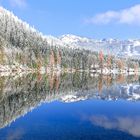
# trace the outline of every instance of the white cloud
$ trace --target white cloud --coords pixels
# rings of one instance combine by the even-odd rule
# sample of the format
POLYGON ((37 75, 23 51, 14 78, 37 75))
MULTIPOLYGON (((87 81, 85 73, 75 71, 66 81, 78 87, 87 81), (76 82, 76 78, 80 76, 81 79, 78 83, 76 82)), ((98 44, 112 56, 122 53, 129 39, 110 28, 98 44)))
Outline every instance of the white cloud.
POLYGON ((11 6, 15 7, 24 8, 27 6, 26 0, 9 0, 9 1, 11 5, 11 6))
POLYGON ((132 7, 125 9, 124 9, 117 11, 109 11, 102 13, 100 13, 86 20, 87 23, 96 24, 102 24, 117 23, 121 24, 136 25, 140 25, 140 4, 136 5, 132 7))

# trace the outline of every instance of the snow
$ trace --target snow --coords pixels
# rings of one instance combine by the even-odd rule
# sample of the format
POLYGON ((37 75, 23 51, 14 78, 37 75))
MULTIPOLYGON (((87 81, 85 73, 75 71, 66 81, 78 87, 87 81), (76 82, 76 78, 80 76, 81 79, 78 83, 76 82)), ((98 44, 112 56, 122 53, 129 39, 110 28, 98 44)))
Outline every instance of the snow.
POLYGON ((59 37, 56 37, 48 35, 49 36, 44 35, 40 32, 38 32, 35 28, 30 26, 28 23, 24 22, 21 20, 11 12, 7 10, 2 7, 0 7, 0 14, 2 15, 6 14, 15 20, 15 22, 17 22, 27 28, 25 29, 27 30, 36 33, 40 36, 45 40, 47 40, 48 44, 60 47, 61 46, 73 49, 78 49, 76 48, 83 49, 100 52, 99 51, 103 50, 104 54, 111 54, 119 56, 128 57, 139 59, 140 59, 140 49, 137 47, 140 47, 140 40, 138 39, 132 40, 134 39, 125 40, 121 40, 110 38, 100 39, 100 40, 88 38, 86 37, 82 37, 70 34, 66 34, 59 37))
POLYGON ((140 60, 140 48, 138 52, 136 49, 136 47, 140 47, 140 41, 138 40, 126 40, 122 41, 117 39, 108 38, 110 39, 103 39, 99 40, 91 39, 84 37, 77 36, 68 34, 67 35, 63 35, 58 38, 61 40, 61 41, 69 46, 75 46, 75 48, 81 48, 89 50, 94 50, 98 52, 102 50, 103 51, 107 53, 113 53, 116 55, 120 56, 121 53, 121 56, 139 58, 140 60), (111 49, 111 52, 110 51, 111 49))
POLYGON ((68 35, 63 35, 60 37, 59 37, 61 41, 67 44, 72 44, 80 41, 85 42, 87 42, 88 44, 89 40, 90 39, 83 37, 84 38, 74 35, 66 34, 68 35))

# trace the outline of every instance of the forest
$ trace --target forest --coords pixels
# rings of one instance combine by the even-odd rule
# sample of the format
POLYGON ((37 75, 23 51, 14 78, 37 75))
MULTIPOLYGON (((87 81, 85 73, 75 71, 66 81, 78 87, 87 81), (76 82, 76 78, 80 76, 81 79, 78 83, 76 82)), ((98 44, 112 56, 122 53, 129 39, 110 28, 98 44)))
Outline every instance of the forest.
POLYGON ((108 70, 116 69, 119 71, 126 70, 127 72, 132 71, 139 71, 140 61, 135 59, 129 59, 116 57, 110 54, 104 55, 103 51, 98 52, 89 50, 90 49, 73 48, 72 46, 68 46, 62 43, 60 44, 56 43, 56 40, 50 39, 38 31, 31 27, 25 22, 19 19, 12 13, 8 11, 1 7, 0 10, 0 71, 4 71, 9 70, 16 71, 20 69, 23 70, 31 70, 33 69, 39 71, 42 69, 46 71, 62 70, 67 71, 65 70, 74 71, 83 70, 92 71, 96 71, 100 70, 102 72, 107 69, 108 70))

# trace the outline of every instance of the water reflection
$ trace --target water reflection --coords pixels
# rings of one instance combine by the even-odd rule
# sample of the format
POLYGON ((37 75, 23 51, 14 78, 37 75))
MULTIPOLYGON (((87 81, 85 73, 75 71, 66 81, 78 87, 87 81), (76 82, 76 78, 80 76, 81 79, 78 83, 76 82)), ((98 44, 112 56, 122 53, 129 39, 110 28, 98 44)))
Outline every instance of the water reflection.
POLYGON ((24 134, 24 130, 22 128, 18 128, 18 129, 13 130, 8 133, 7 135, 6 140, 20 140, 24 134))
POLYGON ((126 132, 136 137, 140 137, 140 116, 122 116, 112 117, 114 118, 110 117, 110 118, 106 116, 93 116, 95 115, 89 117, 89 121, 94 125, 101 126, 99 127, 104 127, 106 129, 115 129, 126 132))
MULTIPOLYGON (((0 128, 3 128, 18 118, 19 118, 32 110, 42 103, 45 102, 49 103, 56 100, 61 102, 70 103, 79 101, 90 100, 94 100, 101 99, 106 101, 111 100, 122 100, 140 101, 140 76, 122 75, 101 75, 85 73, 75 73, 69 74, 53 73, 49 75, 43 75, 39 74, 31 74, 19 76, 13 76, 9 77, 1 76, 0 79, 0 128)), ((124 116, 119 115, 110 117, 105 114, 96 114, 92 115, 91 113, 88 117, 86 113, 86 120, 90 121, 94 126, 98 126, 107 129, 114 129, 129 133, 130 134, 137 137, 140 137, 140 114, 132 117, 128 115, 124 116)), ((19 137, 24 134, 23 130, 21 129, 14 133, 13 132, 13 137, 19 137)))

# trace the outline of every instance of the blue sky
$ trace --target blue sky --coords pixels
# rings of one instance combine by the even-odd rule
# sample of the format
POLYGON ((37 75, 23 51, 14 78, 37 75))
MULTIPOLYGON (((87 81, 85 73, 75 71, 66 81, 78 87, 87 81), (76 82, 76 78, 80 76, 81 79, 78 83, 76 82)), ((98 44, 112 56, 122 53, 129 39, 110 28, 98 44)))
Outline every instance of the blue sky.
POLYGON ((0 5, 11 11, 16 15, 23 20, 27 22, 32 26, 33 26, 44 34, 49 35, 59 36, 65 34, 73 34, 81 36, 84 36, 92 38, 119 38, 123 39, 132 38, 140 38, 140 0, 0 0, 0 5))

